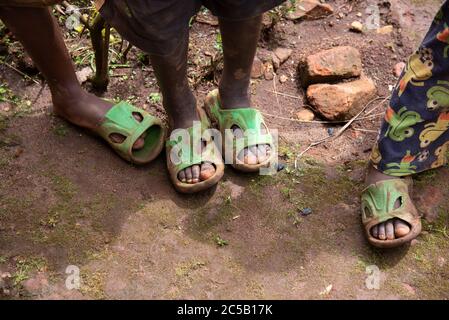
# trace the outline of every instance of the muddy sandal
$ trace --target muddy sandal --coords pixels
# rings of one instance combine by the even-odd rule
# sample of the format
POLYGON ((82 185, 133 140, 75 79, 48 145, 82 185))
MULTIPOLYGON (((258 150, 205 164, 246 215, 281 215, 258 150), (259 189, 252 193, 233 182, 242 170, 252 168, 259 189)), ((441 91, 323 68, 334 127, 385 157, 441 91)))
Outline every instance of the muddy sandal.
POLYGON ((252 108, 222 109, 221 106, 218 90, 212 90, 206 98, 204 108, 211 121, 217 125, 224 140, 222 147, 223 154, 226 154, 225 146, 233 146, 232 155, 234 160, 232 166, 236 169, 245 172, 256 172, 263 168, 268 167, 273 159, 274 153, 273 139, 264 121, 262 114, 257 110, 252 108), (263 162, 256 164, 247 164, 240 160, 238 156, 244 149, 254 145, 269 145, 272 151, 269 157, 263 162), (243 143, 237 143, 234 134, 226 134, 226 131, 231 130, 234 126, 239 127, 245 134, 243 143), (260 131, 265 128, 265 135, 260 131))
POLYGON ((96 131, 122 158, 136 164, 144 164, 148 163, 158 156, 164 145, 166 130, 161 121, 144 110, 137 108, 124 101, 122 101, 111 108, 106 114, 103 121, 96 131), (138 150, 133 150, 133 146, 136 141, 143 133, 147 133, 144 139, 144 147, 138 150), (111 134, 118 134, 122 135, 126 138, 120 143, 112 141, 111 134), (137 114, 143 119, 140 122, 133 116, 137 114))
POLYGON ((177 139, 171 140, 167 140, 166 147, 167 165, 171 180, 176 190, 182 193, 194 193, 202 191, 216 185, 223 176, 224 172, 224 166, 221 154, 212 138, 202 134, 205 130, 211 127, 206 115, 201 109, 197 109, 201 120, 201 125, 192 127, 183 131, 188 133, 189 137, 182 137, 180 134, 177 139), (215 172, 213 176, 206 180, 193 184, 186 183, 181 181, 178 176, 179 172, 194 165, 198 165, 209 161, 215 168, 215 172), (202 146, 198 146, 198 148, 193 147, 191 142, 196 137, 201 137, 202 146), (190 150, 190 152, 183 152, 186 150, 190 150))
POLYGON ((362 217, 362 222, 364 226, 366 235, 369 243, 378 248, 391 248, 399 246, 409 242, 414 239, 420 234, 422 226, 421 223, 421 217, 418 212, 411 199, 409 192, 412 186, 412 179, 393 179, 378 182, 367 187, 362 193, 361 201, 362 217), (398 218, 408 223, 411 229, 406 236, 392 240, 382 240, 374 238, 371 233, 371 230, 374 226, 394 218, 398 218), (401 206, 395 210, 395 204, 399 200, 401 206))

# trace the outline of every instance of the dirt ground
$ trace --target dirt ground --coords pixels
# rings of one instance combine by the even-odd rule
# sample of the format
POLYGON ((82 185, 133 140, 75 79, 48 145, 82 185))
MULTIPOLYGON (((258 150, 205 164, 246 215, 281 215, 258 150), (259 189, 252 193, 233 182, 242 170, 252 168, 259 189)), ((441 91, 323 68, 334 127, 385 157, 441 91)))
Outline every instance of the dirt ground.
MULTIPOLYGON (((387 251, 373 249, 366 242, 361 227, 358 196, 363 187, 364 168, 387 102, 380 105, 373 118, 356 122, 338 138, 311 149, 300 159, 298 169, 294 168, 294 158, 312 142, 328 136, 331 128, 337 131, 341 124, 301 123, 280 118, 291 118, 307 104, 297 80, 297 63, 307 54, 338 45, 352 45, 361 50, 365 73, 375 81, 379 97, 389 97, 389 87, 397 82, 392 70, 395 64, 406 59, 419 43, 442 1, 328 1, 335 9, 335 14, 323 19, 296 23, 282 19, 264 32, 259 47, 271 50, 279 46, 293 48, 293 56, 277 71, 277 76, 287 75, 287 82, 254 80, 252 86, 254 104, 267 114, 266 119, 270 127, 279 130, 281 157, 288 167, 275 176, 242 175, 227 167, 224 179, 214 190, 191 196, 177 194, 169 182, 163 154, 148 166, 136 167, 121 160, 101 141, 53 116, 49 88, 26 79, 7 65, 15 65, 20 58, 10 53, 5 55, 0 66, 0 77, 4 95, 14 102, 0 102, 2 115, 0 139, 0 276, 0 298, 45 299, 323 299, 449 299, 449 171, 448 167, 416 176, 414 194, 420 211, 426 218, 422 235, 409 246, 387 251), (372 31, 361 34, 348 31, 353 20, 364 20, 369 3, 379 4, 383 26, 393 24, 394 32, 385 36, 372 31), (81 286, 79 290, 68 290, 65 286, 69 264, 80 268, 81 286), (380 287, 376 290, 368 290, 366 268, 373 265, 380 269, 380 287), (310 215, 302 216, 297 213, 306 208, 313 210, 310 215)), ((127 99, 163 116, 153 73, 140 51, 132 49, 128 63, 130 68, 114 68, 112 80, 104 97, 127 99)), ((217 27, 195 22, 191 29, 190 67, 193 74, 216 48, 217 27)), ((78 37, 66 33, 67 43, 79 70, 90 62, 76 54, 90 45, 87 36, 78 37)), ((200 103, 207 92, 216 86, 211 78, 197 84, 195 91, 200 103)))

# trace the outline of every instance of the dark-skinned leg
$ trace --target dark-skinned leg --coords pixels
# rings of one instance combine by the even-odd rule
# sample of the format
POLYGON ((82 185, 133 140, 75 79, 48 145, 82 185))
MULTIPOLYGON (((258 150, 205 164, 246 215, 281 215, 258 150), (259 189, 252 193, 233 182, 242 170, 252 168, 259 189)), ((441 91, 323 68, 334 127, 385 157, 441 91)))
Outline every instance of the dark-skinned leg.
MULTIPOLYGON (((193 121, 199 121, 199 117, 196 108, 196 100, 188 84, 187 73, 188 36, 186 36, 183 43, 181 43, 178 49, 171 54, 167 56, 150 55, 151 62, 163 96, 163 103, 169 117, 170 125, 172 130, 180 128, 188 128, 193 126, 193 121)), ((215 169, 213 165, 209 163, 204 163, 200 165, 195 165, 179 172, 178 177, 182 182, 191 183, 197 183, 208 179, 215 173, 215 169)))
MULTIPOLYGON (((402 237, 406 235, 410 232, 410 228, 408 224, 403 221, 399 219, 392 219, 385 222, 379 224, 373 227, 371 232, 372 236, 381 240, 391 240, 402 237)), ((368 170, 365 182, 367 186, 382 181, 393 179, 397 179, 397 177, 387 175, 377 170, 370 164, 368 170)), ((396 203, 396 207, 400 207, 400 203, 396 203)))
MULTIPOLYGON (((57 24, 48 8, 10 7, 0 7, 0 18, 14 34, 21 43, 47 80, 52 96, 55 113, 76 125, 93 130, 101 123, 106 112, 111 108, 112 104, 86 92, 80 85, 77 79, 71 58, 68 52, 57 24)), ((139 138, 134 145, 135 150, 143 147, 144 140, 139 138)), ((123 141, 125 137, 113 133, 112 139, 117 142, 123 141)))
MULTIPOLYGON (((250 107, 249 87, 250 83, 250 76, 260 34, 261 29, 262 15, 249 19, 238 21, 219 19, 220 29, 222 35, 224 58, 224 68, 222 77, 219 86, 220 99, 222 107, 229 109, 235 108, 250 107)), ((256 164, 265 161, 270 151, 268 145, 260 145, 258 146, 251 146, 238 155, 239 159, 248 164, 256 164)), ((243 132, 239 127, 233 127, 234 135, 238 137, 243 137, 243 132)))

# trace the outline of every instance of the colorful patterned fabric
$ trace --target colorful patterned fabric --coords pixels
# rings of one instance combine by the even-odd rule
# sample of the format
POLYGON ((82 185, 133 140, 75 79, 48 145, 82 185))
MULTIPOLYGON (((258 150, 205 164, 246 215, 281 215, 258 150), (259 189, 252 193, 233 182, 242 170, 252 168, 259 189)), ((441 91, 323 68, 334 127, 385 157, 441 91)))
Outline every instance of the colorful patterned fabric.
POLYGON ((405 176, 441 166, 446 164, 446 156, 449 144, 449 1, 446 1, 439 11, 422 43, 417 51, 409 57, 407 64, 392 95, 389 107, 387 109, 378 140, 371 155, 371 161, 378 170, 388 175, 395 176, 405 176))

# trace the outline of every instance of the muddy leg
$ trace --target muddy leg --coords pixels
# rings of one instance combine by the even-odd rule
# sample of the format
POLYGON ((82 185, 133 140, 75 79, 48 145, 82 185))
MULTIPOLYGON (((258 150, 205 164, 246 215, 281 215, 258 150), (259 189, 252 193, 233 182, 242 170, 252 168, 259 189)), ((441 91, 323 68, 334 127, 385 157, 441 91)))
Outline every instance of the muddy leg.
MULTIPOLYGON (((71 58, 68 52, 57 24, 48 8, 6 7, 0 7, 0 18, 16 36, 46 79, 51 91, 54 108, 54 112, 74 124, 89 129, 95 130, 102 120, 106 112, 111 108, 112 104, 86 92, 81 87, 77 79, 71 58)), ((138 139, 134 145, 135 149, 143 147, 144 139, 138 139)), ((113 139, 117 142, 123 141, 125 137, 114 133, 113 139)))
MULTIPOLYGON (((222 107, 230 109, 235 108, 250 107, 249 88, 251 70, 256 51, 257 45, 260 35, 262 15, 254 18, 238 21, 231 21, 224 19, 219 20, 223 43, 224 59, 224 71, 219 86, 219 90, 222 107)), ((257 164, 265 161, 270 153, 270 149, 268 145, 255 145, 243 150, 238 156, 240 160, 248 164, 257 164)), ((233 127, 235 137, 242 137, 244 132, 238 127, 233 127)))
MULTIPOLYGON (((172 129, 185 128, 193 127, 193 121, 199 121, 199 117, 196 110, 196 100, 192 93, 188 84, 187 73, 187 67, 188 37, 186 36, 184 41, 174 53, 167 56, 150 55, 151 62, 153 66, 163 97, 163 103, 170 119, 170 125, 172 129)), ((180 181, 188 183, 197 183, 208 179, 215 173, 215 169, 213 165, 209 163, 203 163, 200 165, 195 165, 186 169, 181 171, 178 175, 180 181)))

